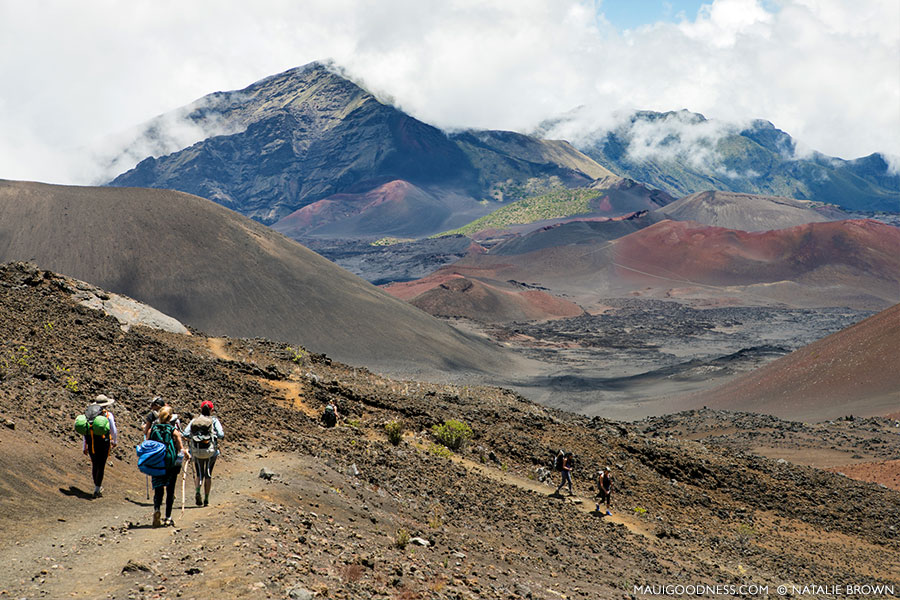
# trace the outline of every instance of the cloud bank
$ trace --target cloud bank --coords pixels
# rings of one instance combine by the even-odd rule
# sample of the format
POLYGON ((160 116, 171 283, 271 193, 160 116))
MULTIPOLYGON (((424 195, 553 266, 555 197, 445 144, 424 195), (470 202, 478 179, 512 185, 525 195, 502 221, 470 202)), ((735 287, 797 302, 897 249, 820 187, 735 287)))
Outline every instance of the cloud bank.
MULTIPOLYGON (((613 127, 617 119, 638 109, 664 111, 688 109, 724 123, 745 123, 754 118, 768 119, 808 147, 847 159, 880 151, 900 156, 900 4, 892 0, 784 0, 764 4, 759 0, 714 0, 682 22, 652 24, 620 33, 603 18, 603 3, 584 0, 381 0, 377 3, 349 0, 261 0, 257 2, 146 0, 99 0, 82 3, 53 0, 31 3, 0 0, 0 178, 31 179, 63 183, 88 183, 98 176, 95 159, 82 149, 114 135, 127 136, 139 124, 215 91, 240 89, 261 78, 315 60, 332 59, 356 79, 420 119, 447 129, 472 127, 529 131, 545 119, 582 107, 570 133, 613 127)), ((204 132, 188 128, 164 133, 165 145, 147 148, 158 153, 192 141, 204 132)), ((123 168, 134 156, 115 165, 123 168)))

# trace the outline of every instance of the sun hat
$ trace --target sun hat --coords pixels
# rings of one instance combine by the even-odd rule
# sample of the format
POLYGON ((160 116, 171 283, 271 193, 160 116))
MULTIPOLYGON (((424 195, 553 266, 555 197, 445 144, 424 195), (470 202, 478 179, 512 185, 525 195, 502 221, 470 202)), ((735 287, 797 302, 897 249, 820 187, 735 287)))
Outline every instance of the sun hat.
POLYGON ((103 394, 100 394, 95 397, 95 404, 102 407, 107 407, 112 405, 115 401, 111 398, 103 394))

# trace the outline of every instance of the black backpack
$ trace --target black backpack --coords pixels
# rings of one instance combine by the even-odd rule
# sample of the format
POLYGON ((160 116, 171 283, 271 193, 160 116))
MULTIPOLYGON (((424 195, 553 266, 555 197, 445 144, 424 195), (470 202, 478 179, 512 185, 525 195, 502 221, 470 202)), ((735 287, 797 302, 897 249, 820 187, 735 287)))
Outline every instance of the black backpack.
POLYGON ((564 460, 565 458, 564 454, 559 454, 555 457, 554 464, 554 471, 563 471, 564 460))

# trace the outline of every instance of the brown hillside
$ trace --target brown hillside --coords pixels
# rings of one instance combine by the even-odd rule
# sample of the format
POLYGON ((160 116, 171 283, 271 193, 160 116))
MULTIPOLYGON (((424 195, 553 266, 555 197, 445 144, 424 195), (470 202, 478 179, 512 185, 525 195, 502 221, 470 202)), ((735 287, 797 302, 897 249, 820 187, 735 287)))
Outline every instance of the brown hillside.
POLYGON ((826 337, 720 387, 701 394, 677 400, 676 404, 705 405, 716 408, 766 413, 790 419, 822 420, 847 415, 889 415, 900 408, 900 303, 846 329, 826 337))
POLYGON ((807 224, 786 229, 755 233, 706 226, 695 223, 665 220, 616 239, 575 244, 570 237, 561 237, 556 244, 519 254, 472 254, 445 268, 441 272, 501 281, 514 280, 542 286, 551 291, 571 295, 584 306, 599 293, 615 298, 637 294, 650 297, 723 298, 752 305, 778 303, 801 307, 845 306, 879 311, 900 301, 900 228, 869 220, 850 220, 807 224))
POLYGON ((28 260, 146 303, 190 325, 215 334, 250 337, 261 336, 301 345, 345 361, 400 372, 439 372, 458 369, 496 370, 507 364, 505 355, 493 346, 466 335, 378 289, 274 231, 204 199, 179 192, 130 188, 71 187, 9 181, 0 183, 0 261, 28 260))
POLYGON ((847 219, 847 214, 839 209, 817 202, 789 198, 719 191, 703 191, 683 197, 655 212, 675 220, 699 222, 706 225, 746 231, 762 231, 787 228, 808 223, 847 219))
MULTIPOLYGON (((848 582, 854 585, 900 586, 899 541, 895 525, 900 517, 900 493, 832 473, 706 444, 646 434, 638 427, 546 409, 503 389, 392 380, 309 353, 297 359, 278 342, 172 334, 137 326, 125 332, 116 320, 73 301, 78 285, 25 265, 0 266, 0 348, 8 358, 0 387, 0 527, 7 543, 0 545, 0 595, 15 598, 281 598, 479 600, 578 599, 644 597, 633 586, 708 585, 728 590, 751 584, 774 587, 786 582, 848 582), (152 528, 145 478, 137 470, 134 450, 149 397, 159 392, 184 416, 202 399, 213 401, 225 431, 208 506, 194 506, 191 475, 187 475, 187 507, 178 484, 173 527, 152 528), (97 392, 113 396, 120 441, 107 466, 102 498, 92 498, 88 462, 71 422, 97 392), (554 494, 556 476, 546 468, 558 447, 576 455, 574 496, 554 494), (470 424, 472 439, 454 452, 437 443, 431 428, 450 418, 470 424), (591 477, 604 464, 613 468, 612 514, 595 513, 591 477), (336 402, 343 417, 335 428, 320 427, 317 417, 327 402, 336 402), (384 431, 386 422, 400 422, 406 433, 392 446, 384 431), (78 390, 66 385, 67 376, 78 379, 78 390)), ((794 423, 765 424, 789 441, 794 423)))
POLYGON ((399 298, 406 300, 430 314, 443 317, 463 317, 484 322, 501 322, 531 320, 540 320, 578 316, 585 312, 579 306, 569 301, 557 298, 541 290, 525 290, 511 284, 490 283, 457 275, 437 274, 409 283, 396 283, 386 287, 386 291, 399 298))

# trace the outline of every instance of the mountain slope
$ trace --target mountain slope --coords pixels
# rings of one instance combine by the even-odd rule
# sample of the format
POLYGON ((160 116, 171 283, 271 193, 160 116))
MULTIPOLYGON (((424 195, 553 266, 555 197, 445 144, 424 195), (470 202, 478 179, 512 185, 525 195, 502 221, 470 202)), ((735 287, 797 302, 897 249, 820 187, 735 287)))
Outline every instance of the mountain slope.
POLYGON ((797 143, 787 134, 766 121, 758 120, 743 128, 709 120, 702 115, 683 110, 663 113, 638 111, 612 130, 590 131, 569 129, 577 119, 577 113, 545 124, 538 131, 543 136, 568 138, 577 147, 605 167, 621 175, 658 187, 677 197, 714 189, 718 190, 802 199, 837 205, 846 209, 868 211, 900 211, 900 174, 891 170, 882 156, 878 154, 850 161, 826 156, 819 153, 796 157, 797 143))
POLYGON ((852 326, 826 337, 722 386, 691 397, 690 402, 695 406, 701 404, 716 408, 766 413, 785 418, 811 420, 831 419, 852 414, 859 416, 884 415, 900 410, 900 354, 896 351, 900 336, 900 303, 852 326))
MULTIPOLYGON (((403 181, 434 197, 417 212, 412 224, 426 220, 430 207, 447 202, 444 212, 489 211, 477 202, 488 197, 495 182, 555 177, 578 184, 610 173, 565 142, 546 141, 508 132, 466 132, 451 137, 381 101, 325 64, 313 63, 259 81, 242 90, 212 94, 187 107, 149 122, 143 138, 153 137, 174 123, 210 131, 208 136, 187 148, 141 161, 137 166, 115 178, 109 185, 174 189, 202 196, 269 225, 305 206, 337 194, 365 194, 390 181, 403 181)), ((143 139, 128 153, 139 154, 143 139)), ((416 233, 436 233, 439 225, 416 233)), ((388 235, 387 231, 377 230, 374 235, 388 235)), ((339 230, 352 226, 337 224, 339 230)))
MULTIPOLYGON (((642 431, 642 427, 547 409, 504 389, 395 381, 308 353, 297 364, 282 344, 263 339, 220 340, 141 329, 126 332, 104 314, 79 306, 55 274, 5 264, 0 267, 0 342, 5 350, 25 348, 30 359, 5 371, 0 398, 0 528, 12 543, 0 545, 0 587, 12 598, 114 597, 229 598, 427 598, 431 600, 499 600, 559 597, 577 587, 582 598, 617 598, 637 594, 634 586, 672 586, 673 578, 723 589, 751 584, 775 586, 787 581, 846 581, 858 585, 900 585, 897 532, 900 492, 828 472, 725 448, 642 431), (226 431, 207 508, 175 504, 176 527, 154 529, 134 451, 148 399, 160 392, 182 416, 196 409, 199 399, 212 401, 226 431), (72 429, 73 419, 98 392, 113 396, 120 441, 107 467, 102 498, 90 498, 90 466, 72 429), (559 447, 577 456, 575 497, 553 495, 556 479, 546 466, 559 447), (595 513, 590 477, 604 465, 612 466, 615 485, 610 516, 595 513), (450 418, 470 424, 473 439, 453 453, 427 432, 450 418), (327 402, 337 403, 344 418, 335 428, 320 427, 317 417, 327 402), (66 389, 56 373, 61 361, 79 380, 80 390, 66 389), (405 430, 396 447, 388 441, 383 424, 399 422, 405 430)), ((847 427, 821 429, 845 452, 866 439, 847 427)), ((761 418, 762 427, 789 441, 810 427, 761 418)), ((733 415, 705 412, 694 421, 735 419, 733 415)), ((891 438, 888 423, 874 422, 865 427, 891 438)), ((871 456, 867 442, 857 451, 871 456)), ((688 430, 691 415, 679 420, 688 430)))
POLYGON ((786 228, 807 223, 840 220, 849 217, 846 213, 834 207, 808 201, 730 192, 707 191, 689 195, 661 208, 657 212, 673 220, 692 221, 707 225, 745 231, 762 231, 786 228))
POLYGON ((786 229, 754 233, 668 220, 637 229, 641 221, 600 222, 586 231, 581 224, 568 224, 536 234, 518 250, 514 239, 506 250, 499 244, 497 253, 471 254, 453 264, 442 268, 441 272, 489 280, 526 282, 547 288, 553 293, 569 295, 585 308, 600 294, 616 297, 638 294, 651 297, 713 299, 747 303, 751 305, 781 303, 796 307, 848 306, 865 310, 883 309, 900 301, 900 229, 873 220, 850 220, 808 224, 786 229), (589 242, 576 244, 565 232, 574 226, 589 242), (549 244, 541 243, 545 235, 549 244))
POLYGON ((582 220, 586 219, 619 217, 641 211, 655 210, 672 202, 673 198, 664 192, 652 189, 634 181, 614 176, 607 176, 592 182, 589 186, 569 189, 556 189, 550 192, 526 198, 498 208, 489 214, 452 231, 444 232, 444 235, 460 234, 478 238, 488 234, 509 233, 526 233, 532 230, 566 221, 573 217, 582 220))
POLYGON ((346 361, 408 372, 499 368, 507 360, 497 348, 463 334, 339 268, 309 250, 259 224, 208 201, 178 192, 141 189, 70 187, 18 182, 0 182, 0 261, 30 260, 149 304, 183 322, 213 333, 235 336, 265 336, 305 346, 346 361))

